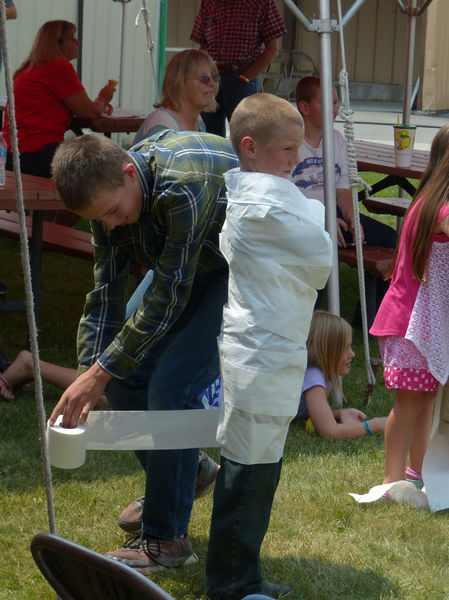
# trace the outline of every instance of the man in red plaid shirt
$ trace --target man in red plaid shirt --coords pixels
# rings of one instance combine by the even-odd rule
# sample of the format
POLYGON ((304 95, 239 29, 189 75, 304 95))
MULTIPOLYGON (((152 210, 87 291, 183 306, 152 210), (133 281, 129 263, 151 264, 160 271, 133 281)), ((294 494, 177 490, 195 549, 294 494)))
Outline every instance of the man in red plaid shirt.
POLYGON ((201 49, 209 53, 216 63, 221 76, 220 88, 216 98, 218 105, 216 113, 202 113, 207 131, 224 137, 226 133, 226 118, 230 119, 232 112, 242 98, 258 92, 258 77, 277 55, 277 38, 286 33, 286 28, 273 0, 202 0, 199 11, 196 17, 190 39, 199 44, 201 49))

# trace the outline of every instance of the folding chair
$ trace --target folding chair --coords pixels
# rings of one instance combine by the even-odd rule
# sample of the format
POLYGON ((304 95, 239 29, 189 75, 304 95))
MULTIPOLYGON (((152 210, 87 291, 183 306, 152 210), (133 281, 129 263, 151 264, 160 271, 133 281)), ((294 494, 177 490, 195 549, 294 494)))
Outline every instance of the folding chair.
POLYGON ((31 552, 37 565, 44 576, 62 600, 127 600, 131 599, 136 600, 174 600, 172 596, 165 592, 153 582, 131 568, 108 557, 56 535, 48 533, 39 533, 31 540, 31 552))

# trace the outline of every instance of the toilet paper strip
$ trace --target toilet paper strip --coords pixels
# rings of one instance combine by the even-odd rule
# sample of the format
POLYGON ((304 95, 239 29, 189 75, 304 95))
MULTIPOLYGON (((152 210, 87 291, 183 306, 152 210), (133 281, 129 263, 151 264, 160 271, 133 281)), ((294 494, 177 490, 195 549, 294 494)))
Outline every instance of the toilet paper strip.
POLYGON ((85 463, 86 450, 152 450, 181 449, 218 446, 216 436, 219 414, 219 409, 199 409, 180 411, 94 411, 89 413, 87 423, 74 428, 64 428, 59 425, 63 417, 59 416, 53 428, 47 425, 47 434, 50 462, 53 466, 65 469, 73 469, 81 466, 85 463))
POLYGON ((93 450, 151 450, 180 449, 218 446, 216 435, 219 413, 219 409, 196 409, 179 411, 90 411, 87 422, 86 448, 93 450))
POLYGON ((444 386, 440 385, 438 391, 435 404, 431 437, 424 457, 422 475, 424 480, 429 502, 429 506, 432 512, 436 512, 449 509, 449 464, 448 460, 449 454, 449 382, 444 386))

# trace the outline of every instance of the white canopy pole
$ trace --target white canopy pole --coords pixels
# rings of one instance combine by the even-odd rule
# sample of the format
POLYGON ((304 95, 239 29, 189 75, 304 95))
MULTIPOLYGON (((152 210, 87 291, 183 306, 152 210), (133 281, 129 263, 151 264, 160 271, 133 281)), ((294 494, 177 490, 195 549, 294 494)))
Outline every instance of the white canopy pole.
POLYGON ((121 3, 121 13, 120 36, 119 66, 119 76, 118 99, 118 106, 121 107, 122 105, 122 92, 124 77, 124 51, 125 29, 125 4, 132 0, 112 0, 121 3))
POLYGON ((408 32, 407 41, 406 68, 404 85, 403 108, 403 112, 402 121, 404 125, 410 125, 410 120, 413 70, 414 62, 414 52, 416 28, 416 18, 421 15, 433 0, 425 0, 424 4, 419 8, 417 4, 417 0, 410 0, 407 6, 404 5, 402 0, 396 0, 396 2, 402 12, 408 15, 408 32))
POLYGON ((414 59, 414 51, 416 27, 416 12, 417 0, 411 0, 408 9, 408 26, 407 49, 407 60, 404 86, 403 109, 403 114, 402 121, 404 125, 410 125, 411 99, 411 95, 414 59))
POLYGON ((330 312, 339 315, 340 311, 338 264, 338 248, 335 181, 335 166, 333 136, 333 98, 331 44, 331 34, 336 28, 336 22, 331 22, 330 15, 329 0, 319 0, 319 7, 320 22, 317 29, 320 39, 320 68, 322 119, 323 174, 324 178, 324 195, 326 211, 326 229, 330 233, 333 243, 333 265, 327 286, 328 296, 328 308, 330 312))
POLYGON ((124 49, 125 27, 125 2, 122 2, 121 21, 120 47, 120 55, 119 79, 120 83, 118 91, 118 104, 120 108, 122 105, 122 89, 123 85, 122 85, 124 78, 123 79, 124 69, 124 49))
MULTIPOLYGON (((330 19, 330 13, 329 0, 318 0, 320 18, 310 22, 292 0, 284 0, 284 4, 292 11, 296 18, 306 30, 318 33, 320 37, 320 62, 321 98, 323 125, 323 157, 324 193, 326 212, 326 228, 332 238, 334 251, 333 256, 333 267, 327 284, 328 296, 328 310, 335 314, 340 314, 340 302, 338 268, 338 252, 336 210, 335 177, 333 137, 333 112, 332 79, 331 33, 338 30, 338 25, 336 21, 330 19)), ((361 6, 365 0, 356 0, 345 15, 343 20, 343 24, 347 23, 361 6)))
POLYGON ((324 194, 326 213, 326 228, 332 238, 333 246, 333 265, 327 286, 328 294, 328 309, 335 314, 340 314, 339 284, 338 273, 338 255, 336 211, 335 178, 333 135, 333 106, 332 89, 331 32, 337 29, 337 21, 331 21, 330 16, 329 0, 319 0, 319 9, 320 19, 316 19, 310 22, 295 4, 290 0, 284 0, 284 2, 307 31, 314 31, 320 35, 320 62, 321 98, 323 125, 323 160, 324 194))

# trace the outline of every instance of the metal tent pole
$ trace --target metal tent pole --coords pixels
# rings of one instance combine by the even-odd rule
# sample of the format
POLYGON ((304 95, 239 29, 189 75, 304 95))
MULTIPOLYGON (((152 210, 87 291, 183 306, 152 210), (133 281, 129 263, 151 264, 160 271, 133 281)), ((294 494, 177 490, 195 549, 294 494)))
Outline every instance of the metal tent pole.
POLYGON ((77 11, 77 31, 79 43, 79 46, 77 62, 77 74, 79 79, 82 80, 82 62, 83 40, 83 30, 84 8, 84 0, 78 0, 77 11))
MULTIPOLYGON (((324 193, 326 212, 326 228, 331 236, 333 243, 333 267, 327 284, 328 296, 328 310, 336 314, 340 314, 340 302, 338 268, 338 252, 336 210, 334 153, 333 140, 332 71, 331 46, 331 33, 338 30, 338 23, 330 18, 329 0, 318 0, 320 18, 310 21, 292 0, 284 0, 284 4, 292 11, 295 17, 307 31, 319 33, 320 39, 321 98, 323 121, 323 157, 324 193)), ((347 24, 361 6, 365 0, 355 0, 343 18, 343 25, 347 24)))
POLYGON ((323 159, 324 193, 326 212, 326 229, 330 233, 333 244, 333 264, 327 285, 328 297, 328 310, 335 314, 340 314, 338 262, 337 225, 335 185, 335 168, 333 134, 332 70, 331 49, 331 34, 337 24, 331 22, 330 15, 329 0, 319 0, 319 7, 320 21, 317 28, 320 42, 320 67, 322 118, 323 137, 322 135, 323 159))
POLYGON ((417 0, 410 0, 408 8, 408 27, 406 63, 406 69, 404 85, 403 110, 402 122, 405 126, 410 124, 411 100, 411 95, 414 60, 414 51, 416 27, 416 12, 417 0))
POLYGON ((159 97, 161 92, 165 71, 165 64, 166 42, 167 14, 167 0, 161 0, 160 5, 160 19, 159 42, 159 49, 158 72, 158 81, 157 79, 159 97))
POLYGON ((123 75, 124 71, 124 49, 125 27, 125 4, 131 0, 113 0, 121 3, 121 19, 120 42, 119 69, 119 80, 120 84, 118 88, 118 106, 121 107, 122 105, 122 90, 123 86, 122 82, 124 81, 123 75))

